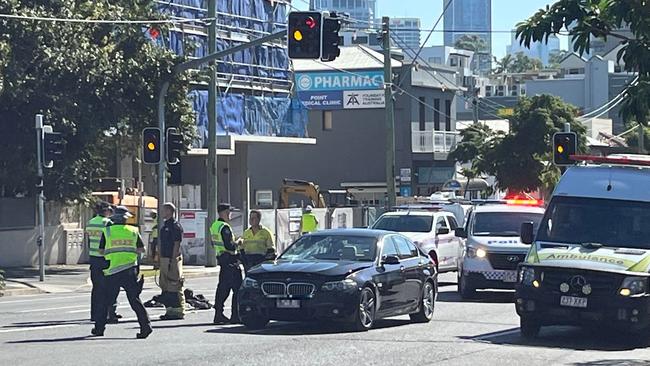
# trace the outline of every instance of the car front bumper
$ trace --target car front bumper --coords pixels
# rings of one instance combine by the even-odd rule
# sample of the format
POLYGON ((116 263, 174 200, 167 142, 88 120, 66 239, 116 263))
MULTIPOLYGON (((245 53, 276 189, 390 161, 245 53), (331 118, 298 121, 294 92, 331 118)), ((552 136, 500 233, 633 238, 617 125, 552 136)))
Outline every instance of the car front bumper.
POLYGON ((518 284, 516 287, 515 304, 518 315, 527 319, 538 321, 543 325, 585 325, 600 323, 618 328, 632 330, 644 329, 650 325, 650 295, 644 295, 636 297, 623 297, 618 295, 606 296, 587 296, 587 308, 581 308, 568 307, 560 305, 560 293, 552 293, 531 287, 518 284))
POLYGON ((487 258, 472 258, 464 257, 463 259, 462 268, 463 274, 471 287, 477 289, 514 289, 516 278, 516 270, 502 270, 494 269, 487 258), (510 277, 509 282, 505 281, 510 277))
POLYGON ((267 297, 263 294, 261 290, 252 288, 244 288, 239 291, 238 303, 240 318, 251 317, 262 317, 272 320, 295 321, 302 321, 322 319, 339 320, 348 321, 354 319, 359 302, 359 289, 353 289, 342 291, 317 291, 310 297, 275 298, 267 297), (278 307, 278 300, 299 300, 300 308, 282 308, 278 307))

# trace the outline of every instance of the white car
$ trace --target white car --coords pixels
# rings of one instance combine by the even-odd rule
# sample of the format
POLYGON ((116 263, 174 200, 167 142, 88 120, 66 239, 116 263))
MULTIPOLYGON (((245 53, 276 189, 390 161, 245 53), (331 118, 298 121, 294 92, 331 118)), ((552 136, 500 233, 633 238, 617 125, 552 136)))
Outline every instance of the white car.
POLYGON ((372 229, 384 230, 398 232, 406 236, 411 240, 434 260, 440 272, 456 271, 458 267, 458 260, 461 253, 461 240, 455 236, 454 232, 459 226, 454 214, 446 211, 399 211, 385 213, 372 225, 372 229))
POLYGON ((475 298, 477 289, 513 289, 517 280, 517 267, 525 258, 530 246, 521 242, 520 237, 520 229, 523 223, 532 223, 537 228, 545 212, 543 208, 535 205, 508 204, 504 202, 479 205, 471 210, 466 221, 466 227, 456 230, 456 236, 465 239, 463 254, 461 257, 458 272, 458 290, 462 298, 475 298))

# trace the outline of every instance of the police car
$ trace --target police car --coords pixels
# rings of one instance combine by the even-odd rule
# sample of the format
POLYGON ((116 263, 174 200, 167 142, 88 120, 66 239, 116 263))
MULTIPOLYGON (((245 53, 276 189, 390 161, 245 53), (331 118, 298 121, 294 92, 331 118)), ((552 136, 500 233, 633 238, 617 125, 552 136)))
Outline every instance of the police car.
POLYGON ((537 231, 533 225, 523 224, 521 230, 521 241, 532 244, 525 261, 519 268, 515 299, 517 313, 520 317, 521 332, 524 337, 536 337, 541 326, 561 324, 575 325, 588 324, 605 324, 633 331, 646 330, 650 324, 650 188, 650 156, 614 155, 607 157, 573 157, 589 162, 568 168, 557 185, 537 231))
POLYGON ((460 209, 460 213, 443 210, 443 207, 434 205, 422 205, 396 208, 400 211, 384 213, 370 228, 374 229, 398 232, 408 237, 421 249, 431 257, 440 272, 456 271, 461 250, 461 240, 454 235, 455 229, 459 227, 459 221, 462 217, 462 207, 455 205, 447 205, 450 210, 456 206, 460 209))
POLYGON ((517 267, 524 259, 530 246, 520 241, 520 230, 522 223, 531 223, 535 226, 539 224, 544 214, 544 209, 540 206, 542 202, 534 199, 526 198, 514 198, 509 200, 488 202, 478 205, 470 211, 465 228, 456 229, 456 236, 465 239, 463 254, 460 259, 458 271, 458 291, 462 298, 472 298, 476 296, 477 289, 513 289, 517 278, 517 267))

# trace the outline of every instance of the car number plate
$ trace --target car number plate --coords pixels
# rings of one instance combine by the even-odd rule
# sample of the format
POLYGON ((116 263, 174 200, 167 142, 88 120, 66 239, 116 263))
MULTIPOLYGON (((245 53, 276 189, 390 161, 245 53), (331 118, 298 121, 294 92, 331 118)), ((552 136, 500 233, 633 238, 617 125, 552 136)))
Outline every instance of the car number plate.
POLYGON ((507 271, 506 273, 505 271, 503 278, 503 282, 512 283, 516 282, 517 280, 517 271, 507 271))
POLYGON ((572 296, 561 296, 560 299, 560 305, 563 306, 579 308, 586 308, 587 306, 587 298, 576 297, 572 296))
POLYGON ((300 300, 276 299, 276 304, 277 308, 281 308, 290 309, 300 308, 300 300))

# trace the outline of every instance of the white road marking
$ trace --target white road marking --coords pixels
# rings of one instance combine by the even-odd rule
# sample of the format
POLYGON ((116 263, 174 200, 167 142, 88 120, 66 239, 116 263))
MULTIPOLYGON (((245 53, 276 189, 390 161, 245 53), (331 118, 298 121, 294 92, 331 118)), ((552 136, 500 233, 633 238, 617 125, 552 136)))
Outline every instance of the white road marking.
POLYGON ((0 329, 0 333, 7 333, 16 332, 29 331, 47 329, 57 328, 68 327, 74 327, 82 325, 83 324, 62 324, 58 325, 41 326, 29 327, 25 327, 10 329, 0 329))
POLYGON ((18 311, 18 313, 22 313, 41 312, 45 312, 55 310, 71 309, 74 308, 87 307, 86 303, 83 305, 66 306, 60 307, 41 308, 39 309, 30 309, 26 310, 18 311))

